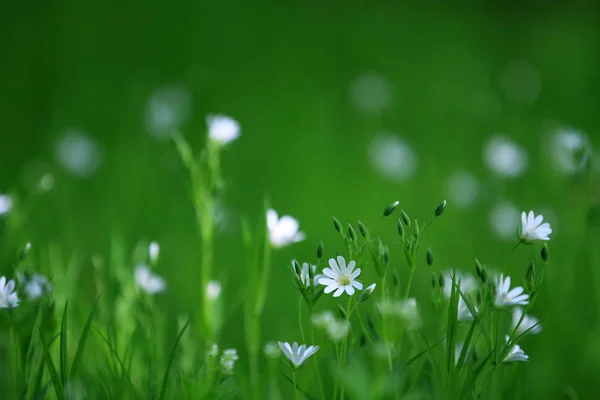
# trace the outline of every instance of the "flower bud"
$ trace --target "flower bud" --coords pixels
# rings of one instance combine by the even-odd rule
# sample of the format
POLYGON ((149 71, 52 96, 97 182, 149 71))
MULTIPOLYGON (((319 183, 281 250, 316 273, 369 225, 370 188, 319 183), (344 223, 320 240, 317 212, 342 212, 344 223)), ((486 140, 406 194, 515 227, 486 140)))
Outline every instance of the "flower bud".
POLYGON ((359 303, 365 302, 371 295, 375 289, 376 287, 376 283, 373 283, 362 291, 359 299, 359 303))
POLYGON ((322 240, 319 244, 317 251, 317 257, 319 260, 322 259, 322 258, 324 254, 324 244, 322 240))
POLYGON ((535 266, 533 261, 531 261, 527 270, 526 275, 526 280, 529 291, 533 290, 535 286, 535 266))
POLYGON ((356 241, 356 233, 354 229, 351 224, 348 224, 348 231, 349 237, 351 241, 356 241))
POLYGON ((387 206, 386 207, 383 212, 382 218, 391 215, 395 210, 399 204, 399 201, 396 201, 391 204, 387 206))
POLYGON ((27 242, 21 251, 19 257, 19 261, 22 262, 26 259, 32 246, 31 242, 27 242))
POLYGON ((333 219, 334 228, 340 233, 343 234, 343 230, 340 222, 334 217, 332 217, 333 219))
POLYGON ((396 269, 393 269, 392 274, 392 283, 394 287, 398 287, 400 280, 398 272, 396 269))
POLYGON ((480 275, 481 280, 484 284, 487 283, 488 279, 488 274, 486 269, 484 265, 481 270, 481 277, 480 275))
POLYGON ((366 336, 363 332, 363 334, 361 334, 360 339, 360 347, 365 347, 366 343, 366 336))
POLYGON ((440 288, 443 289, 445 285, 445 279, 444 274, 440 273, 439 274, 438 279, 438 283, 440 288))
POLYGON ((438 217, 442 215, 445 210, 447 202, 445 200, 436 208, 435 213, 435 217, 438 217))
POLYGON ((482 276, 482 270, 483 268, 481 264, 478 259, 475 259, 475 263, 476 273, 479 278, 483 277, 482 276))
POLYGON ((358 224, 359 230, 361 234, 364 238, 368 238, 369 236, 367 227, 360 221, 358 221, 358 224))
POLYGON ((428 248, 426 254, 426 260, 428 265, 431 266, 433 265, 434 259, 433 254, 431 248, 428 248))
POLYGON ((403 210, 401 212, 401 217, 403 222, 406 227, 410 227, 411 223, 411 221, 407 213, 403 210))
POLYGON ((386 247, 385 246, 383 253, 383 257, 384 265, 387 265, 389 262, 389 249, 386 247))
POLYGON ((404 238, 404 228, 401 219, 398 219, 398 223, 397 226, 398 232, 400 236, 400 237, 404 238))
POLYGON ((436 274, 432 272, 431 283, 432 285, 432 289, 435 289, 437 284, 437 278, 436 274))
POLYGON ((301 267, 298 262, 298 261, 294 259, 292 262, 294 270, 297 276, 301 276, 301 267))
POLYGON ((548 262, 549 256, 549 251, 548 247, 546 243, 544 243, 541 250, 541 257, 544 262, 548 262))

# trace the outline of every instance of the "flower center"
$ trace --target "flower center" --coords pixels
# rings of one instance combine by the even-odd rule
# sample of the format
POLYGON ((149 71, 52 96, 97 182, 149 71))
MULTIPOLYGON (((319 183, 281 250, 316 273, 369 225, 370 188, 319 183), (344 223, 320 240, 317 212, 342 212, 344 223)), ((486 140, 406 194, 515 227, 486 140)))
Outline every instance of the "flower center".
POLYGON ((348 275, 343 274, 341 275, 340 275, 338 279, 338 283, 343 286, 351 285, 350 284, 350 279, 348 275))

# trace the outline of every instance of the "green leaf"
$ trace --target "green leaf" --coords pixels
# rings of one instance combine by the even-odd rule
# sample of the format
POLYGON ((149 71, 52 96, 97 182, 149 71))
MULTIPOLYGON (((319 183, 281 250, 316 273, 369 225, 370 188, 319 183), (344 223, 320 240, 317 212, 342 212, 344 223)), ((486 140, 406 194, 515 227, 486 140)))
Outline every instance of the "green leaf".
POLYGON ((57 399, 61 400, 64 399, 64 395, 63 386, 59 375, 50 353, 49 347, 44 338, 42 330, 38 327, 40 335, 40 339, 43 347, 44 355, 48 371, 50 375, 54 386, 57 399))
POLYGON ((85 347, 86 342, 91 326, 92 321, 99 302, 99 298, 98 298, 84 326, 78 345, 71 367, 70 373, 70 377, 73 378, 76 374, 80 365, 85 347))
POLYGON ((65 303, 61 325, 60 338, 60 375, 63 387, 65 387, 67 383, 68 367, 68 356, 67 352, 68 340, 67 333, 68 311, 68 299, 65 303))
MULTIPOLYGON (((108 340, 99 330, 95 329, 96 333, 102 338, 109 348, 111 352, 114 356, 122 370, 123 372, 127 371, 121 359, 118 354, 114 348, 108 340)), ((140 399, 136 389, 131 380, 131 376, 127 373, 128 382, 131 388, 131 391, 136 399, 140 399)))
POLYGON ((160 393, 159 400, 165 399, 164 398, 166 391, 168 381, 168 377, 173 363, 175 358, 177 348, 182 337, 186 330, 190 324, 189 320, 183 327, 180 331, 177 337, 170 355, 167 366, 163 378, 162 387, 160 393))

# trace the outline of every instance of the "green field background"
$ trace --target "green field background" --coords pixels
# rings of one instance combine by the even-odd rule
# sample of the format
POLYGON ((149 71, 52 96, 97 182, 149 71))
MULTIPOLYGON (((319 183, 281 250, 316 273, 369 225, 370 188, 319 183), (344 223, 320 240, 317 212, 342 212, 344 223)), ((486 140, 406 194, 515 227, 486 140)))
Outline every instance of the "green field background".
MULTIPOLYGON (((56 243, 65 253, 81 256, 80 290, 71 304, 84 313, 94 301, 92 254, 108 255, 111 241, 121 237, 131 250, 139 240, 157 240, 162 250, 158 271, 167 278, 168 291, 158 299, 165 312, 187 312, 199 306, 192 301, 199 288, 200 242, 192 206, 186 191, 186 173, 171 142, 150 136, 143 121, 148 100, 156 89, 174 84, 190 94, 189 116, 179 130, 198 149, 206 136, 205 114, 219 112, 231 115, 241 123, 242 136, 224 152, 222 161, 227 185, 223 203, 229 214, 216 242, 215 262, 230 312, 221 346, 243 348, 243 320, 236 293, 244 286, 245 267, 238 219, 245 214, 255 222, 262 218, 263 197, 267 193, 274 208, 297 218, 308 240, 275 252, 264 323, 264 340, 297 340, 296 297, 287 267, 291 259, 314 261, 317 244, 324 239, 327 257, 344 248, 330 221, 333 214, 344 223, 361 221, 391 242, 393 266, 406 268, 401 247, 394 246, 395 222, 379 219, 383 206, 395 200, 412 216, 427 220, 441 200, 448 198, 448 176, 457 169, 467 169, 481 182, 479 196, 469 208, 451 204, 424 240, 436 256, 435 271, 454 266, 472 272, 475 259, 509 272, 519 281, 531 259, 538 260, 538 247, 521 247, 511 255, 512 241, 498 239, 490 228, 489 211, 498 201, 509 200, 520 209, 545 212, 553 228, 548 275, 533 314, 541 320, 544 331, 521 342, 531 361, 519 367, 535 398, 563 398, 565 389, 587 399, 600 392, 600 265, 597 172, 569 178, 555 172, 547 147, 550 127, 560 123, 585 132, 592 144, 598 145, 600 92, 600 9, 596 3, 518 2, 426 2, 214 1, 34 1, 4 2, 0 7, 1 59, 0 72, 0 192, 12 194, 27 211, 18 230, 0 221, 0 273, 9 275, 20 245, 30 239, 35 246, 28 266, 50 275, 35 247, 56 243), (369 158, 369 143, 381 131, 393 132, 415 148, 419 163, 410 179, 392 181, 374 171, 369 158), (89 178, 77 178, 60 167, 54 148, 63 133, 75 128, 85 131, 102 148, 102 165, 89 178), (516 179, 500 179, 484 165, 482 149, 489 136, 500 132, 528 151, 528 172, 516 179), (539 72, 540 92, 533 102, 516 102, 502 90, 502 73, 510 60, 524 60, 539 72), (366 74, 380 76, 387 85, 390 101, 382 111, 367 113, 356 108, 350 96, 353 81, 366 74), (41 170, 54 174, 56 186, 47 193, 35 194, 30 178, 41 170)), ((430 274, 423 261, 415 279, 414 295, 427 300, 430 274)), ((366 284, 377 276, 368 269, 361 277, 366 284)), ((328 298, 319 307, 334 306, 328 298)), ((242 349, 240 369, 246 366, 242 349)))

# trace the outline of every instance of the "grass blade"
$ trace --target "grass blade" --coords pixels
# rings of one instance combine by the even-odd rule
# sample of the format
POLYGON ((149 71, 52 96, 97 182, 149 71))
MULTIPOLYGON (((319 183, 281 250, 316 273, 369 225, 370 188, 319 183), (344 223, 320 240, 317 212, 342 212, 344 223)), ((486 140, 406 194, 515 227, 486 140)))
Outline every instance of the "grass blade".
POLYGON ((68 368, 67 339, 68 341, 67 333, 68 311, 68 299, 65 303, 65 305, 61 324, 60 339, 60 375, 63 387, 65 387, 67 383, 68 368))
MULTIPOLYGON (((102 338, 109 348, 111 352, 114 356, 122 370, 123 371, 127 371, 123 363, 118 354, 114 348, 108 340, 99 330, 95 329, 98 335, 102 338)), ((131 390, 134 395, 135 399, 141 399, 140 398, 134 385, 129 374, 127 374, 128 382, 131 388, 131 390)))
POLYGON ((97 309, 99 301, 99 298, 98 298, 86 322, 80 338, 76 352, 71 366, 70 375, 71 379, 75 376, 77 372, 82 359, 83 353, 88 335, 90 330, 93 317, 97 309))
POLYGON ((169 374, 174 360, 175 359, 176 351, 183 335, 190 324, 189 320, 183 327, 180 331, 177 337, 170 355, 165 373, 164 373, 162 385, 159 397, 159 400, 163 400, 166 392, 167 383, 169 374))
POLYGON ((49 347, 44 338, 42 330, 38 327, 43 348, 44 352, 44 357, 46 362, 47 368, 52 380, 54 386, 57 399, 61 400, 65 398, 64 397, 63 386, 59 375, 50 353, 49 347))

